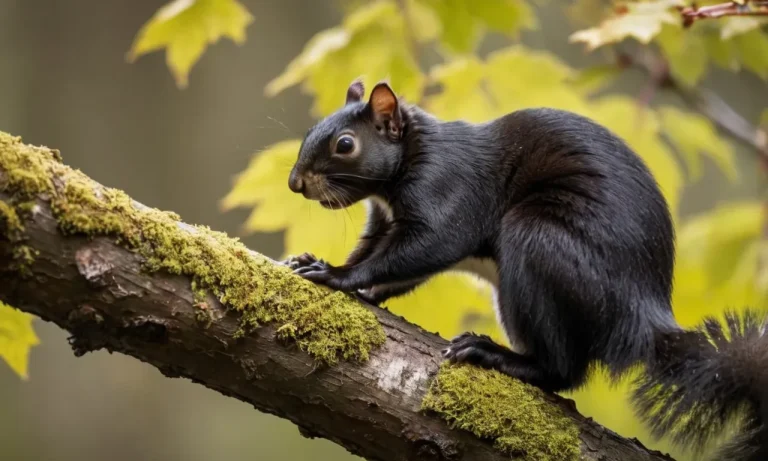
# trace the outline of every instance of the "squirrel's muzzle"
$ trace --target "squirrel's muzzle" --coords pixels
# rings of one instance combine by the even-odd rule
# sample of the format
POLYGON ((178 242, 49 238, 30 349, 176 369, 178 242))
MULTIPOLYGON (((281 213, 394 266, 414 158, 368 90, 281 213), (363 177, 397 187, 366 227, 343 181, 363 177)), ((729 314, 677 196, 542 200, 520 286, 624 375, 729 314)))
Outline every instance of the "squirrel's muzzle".
POLYGON ((290 190, 296 193, 303 193, 305 185, 302 176, 298 173, 296 169, 293 169, 290 174, 288 183, 290 190))

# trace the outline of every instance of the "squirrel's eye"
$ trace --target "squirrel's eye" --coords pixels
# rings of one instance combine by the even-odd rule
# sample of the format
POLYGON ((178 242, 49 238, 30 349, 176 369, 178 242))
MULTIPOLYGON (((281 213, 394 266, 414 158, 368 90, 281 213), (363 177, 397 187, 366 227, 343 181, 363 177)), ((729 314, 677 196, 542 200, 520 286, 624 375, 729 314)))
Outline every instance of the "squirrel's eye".
POLYGON ((336 146, 336 153, 341 154, 347 154, 353 151, 355 147, 355 142, 353 137, 349 135, 344 135, 338 139, 336 146))

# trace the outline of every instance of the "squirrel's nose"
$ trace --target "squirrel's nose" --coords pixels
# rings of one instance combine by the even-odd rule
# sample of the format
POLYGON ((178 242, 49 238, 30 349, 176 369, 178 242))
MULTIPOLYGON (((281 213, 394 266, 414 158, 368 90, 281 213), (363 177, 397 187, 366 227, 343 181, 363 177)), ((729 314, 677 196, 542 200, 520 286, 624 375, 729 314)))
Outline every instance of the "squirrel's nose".
POLYGON ((301 176, 293 169, 289 177, 289 186, 290 190, 296 193, 302 193, 304 190, 304 182, 301 176))

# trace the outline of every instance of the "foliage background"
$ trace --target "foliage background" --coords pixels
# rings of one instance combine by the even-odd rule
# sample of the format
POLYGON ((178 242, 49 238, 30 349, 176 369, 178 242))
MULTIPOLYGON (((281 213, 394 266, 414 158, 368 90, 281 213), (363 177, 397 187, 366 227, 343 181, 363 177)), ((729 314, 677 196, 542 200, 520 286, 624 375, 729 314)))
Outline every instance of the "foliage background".
MULTIPOLYGON (((597 119, 625 138, 648 161, 675 212, 679 238, 674 308, 681 323, 688 325, 726 307, 765 306, 765 273, 763 269, 763 176, 755 149, 736 143, 684 104, 675 89, 653 87, 648 74, 635 68, 617 69, 615 47, 635 57, 647 49, 668 59, 677 86, 711 88, 754 125, 768 104, 768 37, 759 25, 740 19, 709 21, 683 32, 669 8, 676 1, 658 0, 630 6, 629 13, 613 21, 604 1, 553 2, 528 0, 272 1, 196 0, 178 0, 162 11, 163 1, 103 2, 84 0, 74 3, 0 0, 0 101, 0 128, 32 141, 61 148, 66 161, 105 184, 121 188, 140 201, 179 212, 184 219, 243 236, 248 246, 274 257, 308 250, 339 263, 353 244, 364 218, 362 206, 332 213, 289 193, 285 182, 304 130, 317 118, 339 107, 349 81, 362 75, 367 85, 388 77, 397 91, 444 117, 482 121, 521 107, 544 105, 574 110, 597 119), (613 41, 592 51, 568 39, 579 29, 577 37, 592 45, 613 41), (206 50, 208 38, 228 37, 206 50), (638 100, 650 101, 650 108, 640 110, 638 100)), ((35 334, 28 331, 8 343, 34 345, 27 370, 23 352, 4 346, 0 329, 0 352, 19 374, 0 364, 0 451, 14 460, 162 459, 353 459, 330 442, 302 439, 293 425, 181 380, 169 380, 135 360, 99 352, 76 360, 66 348, 63 332, 35 320, 35 334)), ((426 328, 448 337, 470 328, 497 336, 487 288, 460 274, 444 274, 410 296, 390 302, 389 307, 426 328)), ((574 395, 580 410, 623 434, 679 455, 671 446, 650 440, 625 401, 624 388, 611 389, 599 378, 574 395)), ((9 318, 0 317, 0 327, 11 325, 9 318)))

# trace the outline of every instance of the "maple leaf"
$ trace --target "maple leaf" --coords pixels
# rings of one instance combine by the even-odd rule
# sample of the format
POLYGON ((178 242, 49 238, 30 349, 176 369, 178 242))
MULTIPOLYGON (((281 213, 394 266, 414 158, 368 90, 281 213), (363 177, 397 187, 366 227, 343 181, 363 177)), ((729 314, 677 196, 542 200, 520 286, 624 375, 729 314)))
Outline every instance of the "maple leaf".
POLYGON ((585 42, 590 51, 606 44, 619 42, 628 37, 632 37, 645 44, 649 43, 661 30, 662 24, 680 24, 679 17, 672 12, 671 8, 684 5, 683 0, 656 0, 650 1, 626 4, 618 9, 617 14, 605 20, 597 27, 577 31, 570 36, 570 42, 585 42))
POLYGON ((166 60, 177 84, 181 88, 187 87, 189 71, 202 55, 207 45, 215 43, 222 37, 228 37, 238 44, 242 44, 245 39, 245 29, 253 21, 253 17, 242 4, 235 0, 175 0, 159 9, 151 19, 140 30, 128 54, 128 61, 133 62, 143 55, 166 47, 166 60))
POLYGON ((28 365, 30 349, 34 346, 39 344, 39 340, 32 327, 33 316, 15 309, 1 302, 0 303, 0 357, 23 379, 28 379, 28 365))

